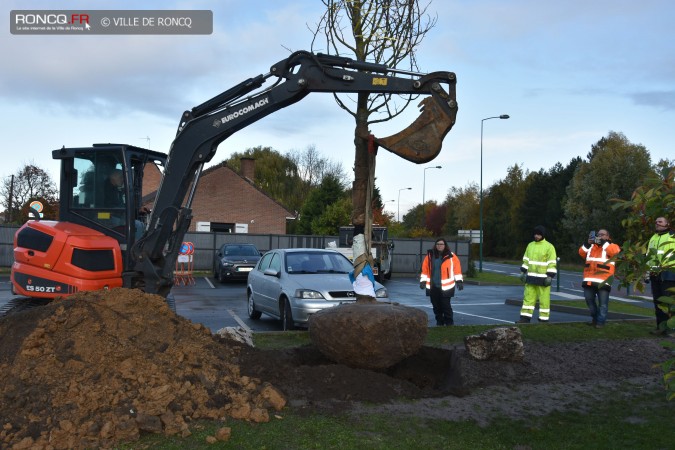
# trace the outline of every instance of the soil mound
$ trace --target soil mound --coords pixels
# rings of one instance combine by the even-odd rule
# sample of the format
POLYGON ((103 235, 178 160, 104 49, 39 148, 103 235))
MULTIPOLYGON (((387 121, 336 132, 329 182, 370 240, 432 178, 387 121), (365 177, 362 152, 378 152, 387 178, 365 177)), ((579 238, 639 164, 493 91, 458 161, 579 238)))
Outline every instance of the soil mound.
POLYGON ((193 419, 223 419, 229 417, 259 422, 269 421, 269 410, 283 408, 286 400, 272 385, 241 374, 236 363, 241 344, 215 336, 206 328, 175 315, 162 297, 145 294, 138 290, 114 289, 110 291, 85 292, 44 306, 0 319, 0 375, 3 381, 0 390, 0 448, 53 448, 57 449, 110 447, 120 441, 133 441, 144 431, 157 433, 190 435, 188 424, 193 419))
POLYGON ((447 420, 487 420, 485 410, 515 415, 518 406, 523 413, 540 410, 543 403, 561 408, 582 403, 596 387, 632 380, 642 386, 658 386, 663 373, 653 365, 673 356, 653 338, 618 341, 601 340, 558 344, 525 343, 525 359, 521 362, 471 360, 464 348, 424 348, 391 368, 380 370, 356 369, 332 362, 312 345, 291 349, 262 350, 249 347, 176 315, 160 297, 125 288, 80 294, 0 319, 0 448, 27 449, 109 448, 122 441, 134 441, 142 432, 188 435, 190 422, 197 419, 268 421, 272 411, 281 410, 288 402, 297 412, 341 412, 347 410, 358 414, 360 404, 376 404, 388 413, 421 416, 436 414, 447 420), (560 400, 551 397, 555 392, 562 393, 560 400))

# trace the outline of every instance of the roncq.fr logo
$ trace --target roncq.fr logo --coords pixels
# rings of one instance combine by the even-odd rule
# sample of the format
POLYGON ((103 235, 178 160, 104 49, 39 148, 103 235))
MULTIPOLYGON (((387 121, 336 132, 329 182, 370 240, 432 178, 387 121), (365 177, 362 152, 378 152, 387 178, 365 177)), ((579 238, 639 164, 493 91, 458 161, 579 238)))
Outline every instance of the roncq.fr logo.
POLYGON ((21 13, 15 15, 15 25, 70 25, 77 24, 81 25, 84 24, 88 25, 90 19, 88 14, 70 14, 70 16, 62 13, 58 14, 52 13, 21 13))

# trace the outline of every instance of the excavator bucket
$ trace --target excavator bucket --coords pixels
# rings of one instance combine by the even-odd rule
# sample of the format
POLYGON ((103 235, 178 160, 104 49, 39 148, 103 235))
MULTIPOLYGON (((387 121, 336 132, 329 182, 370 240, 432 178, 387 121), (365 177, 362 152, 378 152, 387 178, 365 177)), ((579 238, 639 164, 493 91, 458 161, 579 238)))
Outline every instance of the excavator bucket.
POLYGON ((396 134, 383 138, 375 138, 375 142, 380 146, 405 159, 418 164, 425 163, 432 160, 440 153, 443 139, 453 126, 455 122, 457 110, 457 103, 453 100, 446 100, 434 95, 425 98, 419 104, 422 113, 410 126, 396 134))

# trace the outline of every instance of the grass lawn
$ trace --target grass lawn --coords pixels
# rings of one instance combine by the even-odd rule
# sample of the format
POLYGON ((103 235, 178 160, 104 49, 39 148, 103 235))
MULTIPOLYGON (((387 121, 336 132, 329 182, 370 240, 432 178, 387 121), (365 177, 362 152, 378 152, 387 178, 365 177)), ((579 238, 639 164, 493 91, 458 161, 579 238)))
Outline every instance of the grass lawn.
MULTIPOLYGON (((200 422, 191 424, 192 435, 186 438, 147 435, 133 444, 118 446, 122 449, 208 449, 213 448, 258 449, 512 449, 660 449, 674 448, 673 415, 675 411, 675 401, 667 402, 664 390, 646 390, 629 399, 609 394, 604 402, 598 403, 585 413, 558 412, 541 416, 535 410, 530 420, 516 420, 506 417, 493 421, 488 427, 482 427, 472 421, 453 422, 444 420, 374 414, 351 415, 347 413, 333 416, 308 415, 290 407, 274 415, 268 423, 256 424, 229 419, 225 422, 200 422), (206 437, 215 435, 217 429, 224 426, 232 428, 232 437, 227 443, 207 444, 206 437)), ((651 320, 609 323, 603 330, 596 330, 582 324, 554 324, 545 327, 521 326, 524 340, 545 342, 581 341, 595 339, 629 339, 645 337, 647 329, 651 328, 651 320)), ((426 345, 439 345, 462 342, 466 335, 478 333, 494 326, 478 326, 434 327, 429 329, 426 345)), ((254 336, 256 347, 273 348, 300 346, 310 342, 307 331, 261 333, 254 336)), ((452 409, 452 396, 447 407, 452 409)))
POLYGON ((466 276, 464 280, 477 282, 483 284, 515 285, 523 285, 523 284, 518 277, 511 276, 499 273, 483 272, 481 273, 476 271, 475 276, 471 277, 466 276))

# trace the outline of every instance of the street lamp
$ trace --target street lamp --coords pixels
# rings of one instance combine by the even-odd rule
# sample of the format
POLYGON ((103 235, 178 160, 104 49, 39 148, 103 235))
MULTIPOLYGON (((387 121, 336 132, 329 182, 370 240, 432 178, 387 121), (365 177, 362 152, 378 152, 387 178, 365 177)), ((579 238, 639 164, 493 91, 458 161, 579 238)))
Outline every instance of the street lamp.
POLYGON ((383 202, 382 205, 382 210, 384 213, 384 211, 386 207, 386 203, 393 202, 397 201, 393 199, 392 200, 388 200, 383 202))
POLYGON ((402 190, 409 190, 413 189, 410 187, 406 187, 408 188, 403 188, 399 189, 398 196, 398 204, 397 221, 400 222, 400 195, 402 190))
POLYGON ((480 232, 479 255, 479 272, 482 272, 483 254, 483 190, 482 185, 483 163, 483 125, 484 121, 492 119, 509 119, 510 116, 506 114, 501 114, 503 115, 485 118, 481 120, 481 130, 480 153, 480 197, 479 201, 480 219, 480 232))
POLYGON ((424 227, 425 211, 425 186, 426 170, 431 169, 440 169, 443 167, 439 165, 440 166, 432 166, 424 168, 423 177, 423 192, 422 213, 422 227, 424 227))

